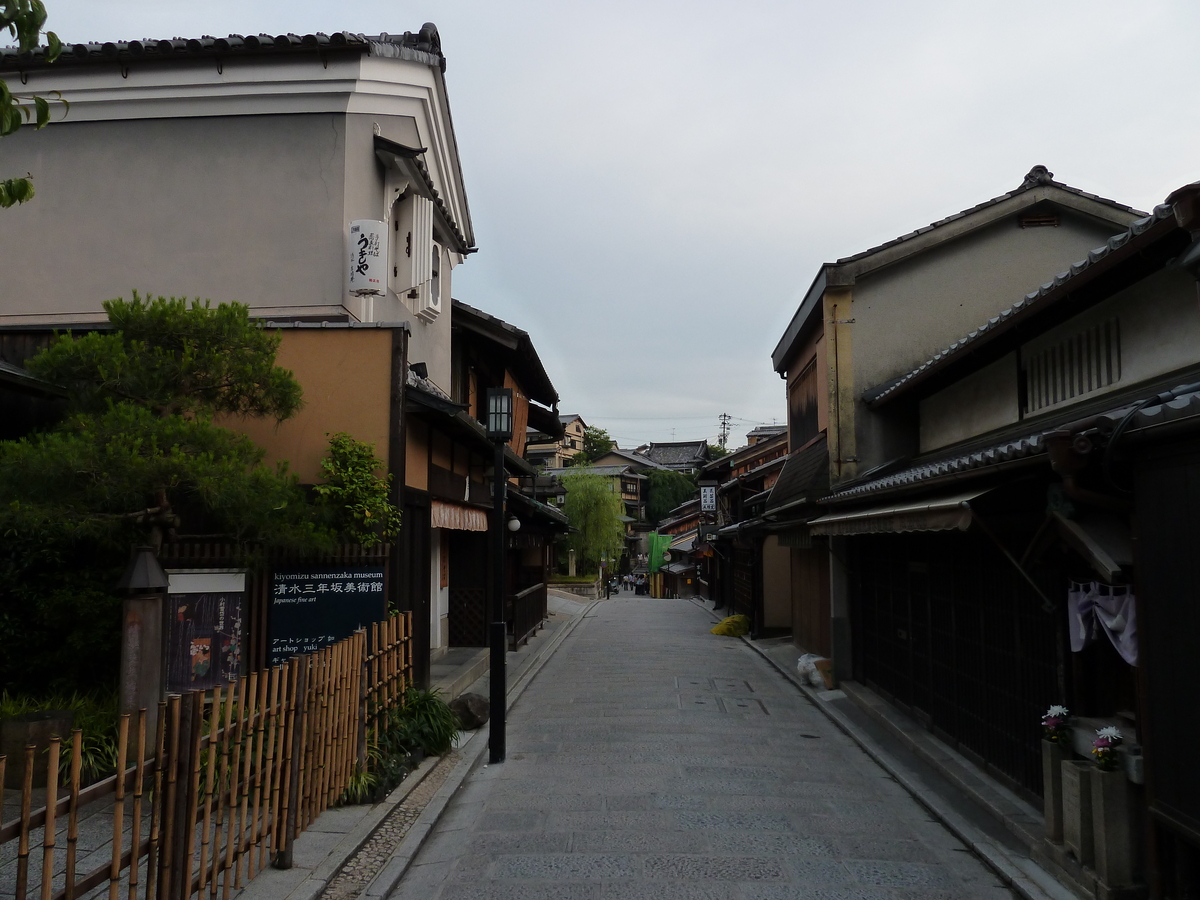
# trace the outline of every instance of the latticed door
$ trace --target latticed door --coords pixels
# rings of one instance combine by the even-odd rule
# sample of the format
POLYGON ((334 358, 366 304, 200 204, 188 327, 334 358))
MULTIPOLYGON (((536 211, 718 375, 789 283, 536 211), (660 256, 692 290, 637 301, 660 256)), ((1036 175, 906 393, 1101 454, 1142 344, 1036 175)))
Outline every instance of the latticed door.
MULTIPOLYGON (((1034 794, 1042 792, 1039 717, 1048 705, 1059 701, 1058 671, 1059 637, 1056 618, 1042 610, 1040 599, 992 544, 979 535, 956 532, 893 534, 851 538, 853 600, 856 606, 855 651, 861 673, 871 686, 887 694, 940 735, 1034 794)), ((1044 586, 1053 597, 1054 587, 1044 586)))
POLYGON ((482 647, 488 645, 487 592, 486 588, 487 566, 487 535, 483 532, 451 531, 446 546, 448 554, 449 644, 453 646, 482 647))

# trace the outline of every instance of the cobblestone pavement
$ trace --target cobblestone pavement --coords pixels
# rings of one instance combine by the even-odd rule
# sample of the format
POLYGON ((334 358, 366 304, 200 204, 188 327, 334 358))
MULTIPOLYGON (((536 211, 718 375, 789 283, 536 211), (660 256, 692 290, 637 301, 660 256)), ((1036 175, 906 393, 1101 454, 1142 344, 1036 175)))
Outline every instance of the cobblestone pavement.
POLYGON ((319 896, 323 900, 351 900, 359 895, 377 874, 398 846, 462 756, 456 750, 446 755, 387 817, 358 852, 350 859, 319 896))
POLYGON ((476 769, 453 799, 390 900, 563 900, 615 898, 666 900, 775 900, 779 898, 823 898, 827 900, 1000 900, 1013 896, 984 865, 760 657, 738 639, 711 635, 709 614, 690 602, 625 596, 597 605, 547 664, 509 713, 508 761, 476 769))

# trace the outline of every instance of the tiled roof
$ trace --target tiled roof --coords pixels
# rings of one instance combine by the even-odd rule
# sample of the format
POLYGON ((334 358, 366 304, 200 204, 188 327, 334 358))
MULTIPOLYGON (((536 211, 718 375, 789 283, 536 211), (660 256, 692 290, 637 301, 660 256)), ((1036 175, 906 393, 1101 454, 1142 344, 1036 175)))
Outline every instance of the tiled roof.
MULTIPOLYGON (((858 253, 821 266, 808 290, 772 353, 772 364, 777 372, 782 372, 800 335, 809 325, 818 310, 821 297, 833 278, 840 279, 862 267, 856 264, 877 254, 921 237, 942 227, 971 217, 1032 190, 1042 187, 1050 187, 1120 211, 1121 215, 1113 217, 1118 221, 1127 221, 1128 216, 1147 216, 1144 212, 1109 199, 1095 195, 1056 181, 1045 166, 1038 165, 1031 169, 1017 188, 1004 194, 858 253)), ((985 215, 980 221, 985 222, 989 219, 985 215)))
POLYGON ((1045 438, 1057 430, 1053 428, 1024 437, 1007 441, 984 449, 945 458, 915 466, 834 493, 822 499, 835 502, 866 496, 890 489, 911 486, 941 476, 952 475, 1013 460, 1032 457, 1046 452, 1045 438))
POLYGON ((681 465, 689 465, 705 462, 705 456, 706 440, 697 442, 651 443, 645 455, 654 461, 664 466, 681 465))
POLYGON ((477 251, 473 235, 468 238, 434 183, 432 176, 423 158, 427 148, 412 148, 393 141, 380 135, 374 135, 374 146, 377 156, 384 162, 394 161, 403 169, 409 170, 409 176, 419 178, 425 196, 433 202, 437 213, 442 217, 444 225, 455 243, 454 248, 466 256, 477 251))
POLYGON ((660 469, 666 467, 656 462, 645 455, 632 450, 626 450, 613 447, 601 457, 613 454, 629 460, 632 465, 650 469, 660 469))
POLYGON ((774 425, 761 425, 757 426, 747 433, 747 437, 758 436, 771 436, 781 434, 787 431, 787 425, 783 424, 776 424, 774 425))
MULTIPOLYGON (((345 32, 271 35, 267 34, 249 35, 230 34, 226 37, 202 36, 198 38, 147 39, 127 41, 66 44, 55 65, 67 65, 144 60, 178 60, 203 57, 222 57, 344 51, 407 59, 446 69, 438 32, 433 23, 426 23, 418 33, 406 32, 402 35, 382 34, 375 36, 345 32)), ((0 69, 21 69, 46 65, 43 47, 23 54, 16 47, 0 48, 0 69)))
POLYGON ((476 308, 454 297, 451 302, 453 321, 457 324, 470 324, 469 320, 474 319, 478 324, 472 329, 475 333, 484 335, 485 339, 496 341, 496 331, 510 335, 515 344, 515 351, 508 362, 518 369, 516 373, 522 388, 530 398, 548 406, 557 406, 559 397, 527 332, 490 314, 476 308))
MULTIPOLYGON (((833 502, 846 501, 892 489, 913 486, 941 476, 955 475, 1012 461, 1030 458, 1046 453, 1046 439, 1064 428, 1060 424, 1029 435, 1004 441, 988 447, 924 463, 833 493, 821 499, 833 502)), ((1180 386, 1145 399, 1140 409, 1137 403, 1128 402, 1087 420, 1091 426, 1109 434, 1129 413, 1134 412, 1127 428, 1131 431, 1194 418, 1200 423, 1200 383, 1180 386)))
POLYGON ((825 436, 821 437, 812 444, 786 458, 783 470, 772 488, 766 512, 805 500, 811 502, 827 490, 829 483, 829 460, 825 436))
POLYGON ((1031 189, 1041 186, 1051 186, 1135 215, 1146 216, 1145 212, 1117 202, 1073 187, 1053 179, 1053 173, 1049 172, 1045 166, 1036 165, 1026 175, 1021 185, 1015 189, 939 220, 876 246, 847 257, 838 259, 835 264, 840 265, 859 260, 888 248, 905 242, 940 227, 988 208, 1031 189))
POLYGON ((965 336, 901 377, 881 388, 870 389, 863 394, 864 400, 873 405, 882 403, 914 379, 959 357, 970 347, 1001 325, 1016 316, 1023 316, 1038 306, 1039 302, 1134 238, 1144 233, 1156 224, 1173 216, 1173 207, 1167 203, 1155 208, 1152 214, 1136 221, 1129 229, 1111 238, 1103 245, 1089 252, 1085 258, 1071 265, 1069 269, 1059 273, 1050 281, 1042 285, 965 336))

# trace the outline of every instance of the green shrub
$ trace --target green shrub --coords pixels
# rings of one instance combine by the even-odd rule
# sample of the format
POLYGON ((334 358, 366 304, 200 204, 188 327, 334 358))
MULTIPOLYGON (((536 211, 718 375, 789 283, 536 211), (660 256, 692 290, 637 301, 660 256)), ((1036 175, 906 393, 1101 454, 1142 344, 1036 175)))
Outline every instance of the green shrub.
POLYGON ((441 697, 439 692, 410 688, 405 694, 401 705, 391 712, 391 725, 395 730, 397 741, 411 752, 418 749, 431 756, 440 756, 452 749, 459 727, 457 717, 441 697))
POLYGON ((441 756, 451 749, 455 742, 458 730, 458 720, 438 692, 411 688, 405 692, 401 705, 382 714, 378 723, 369 730, 366 770, 357 769, 341 799, 342 803, 374 802, 380 800, 406 777, 411 769, 413 753, 419 751, 428 756, 441 756))
MULTIPOLYGON (((118 700, 116 692, 21 694, 5 691, 0 694, 0 720, 43 710, 67 710, 73 713, 73 729, 81 729, 82 737, 80 749, 82 785, 91 784, 116 772, 118 758, 118 700)), ((61 783, 66 783, 70 777, 72 757, 75 750, 72 736, 63 736, 59 770, 61 783)), ((136 747, 135 722, 131 716, 127 762, 127 766, 135 763, 136 747)))

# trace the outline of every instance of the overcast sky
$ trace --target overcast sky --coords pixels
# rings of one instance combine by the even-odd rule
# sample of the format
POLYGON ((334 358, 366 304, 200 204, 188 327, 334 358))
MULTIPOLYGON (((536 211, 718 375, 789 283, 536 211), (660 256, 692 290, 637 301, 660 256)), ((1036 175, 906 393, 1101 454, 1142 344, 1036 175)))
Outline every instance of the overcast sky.
POLYGON ((607 429, 625 447, 649 440, 715 438, 719 413, 734 415, 733 446, 754 423, 785 419, 783 384, 772 370, 769 355, 821 263, 856 252, 1016 187, 1033 164, 1043 164, 1068 184, 1148 210, 1183 183, 1200 179, 1199 6, 1195 1, 845 0, 838 2, 629 2, 450 0, 446 2, 189 0, 48 0, 51 27, 69 42, 251 33, 416 31, 426 21, 437 23, 448 60, 447 81, 479 251, 454 273, 455 296, 529 331, 562 398, 561 409, 607 429))

